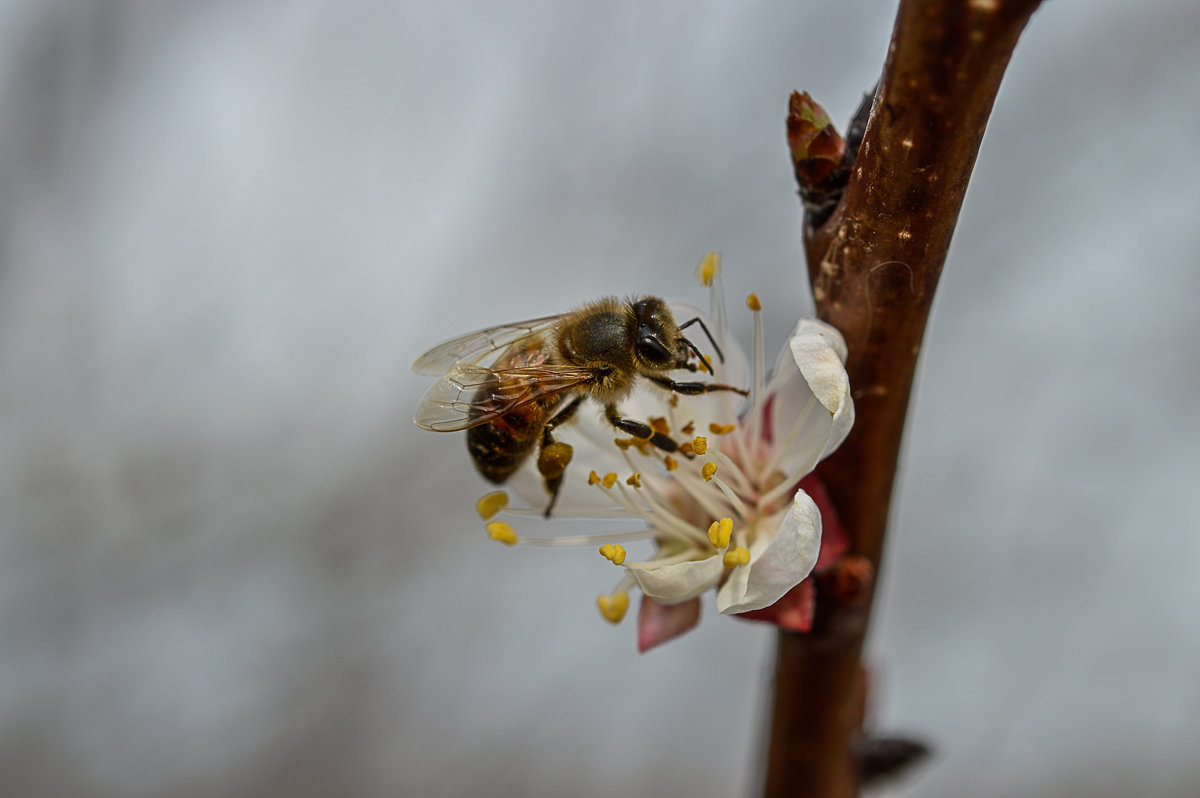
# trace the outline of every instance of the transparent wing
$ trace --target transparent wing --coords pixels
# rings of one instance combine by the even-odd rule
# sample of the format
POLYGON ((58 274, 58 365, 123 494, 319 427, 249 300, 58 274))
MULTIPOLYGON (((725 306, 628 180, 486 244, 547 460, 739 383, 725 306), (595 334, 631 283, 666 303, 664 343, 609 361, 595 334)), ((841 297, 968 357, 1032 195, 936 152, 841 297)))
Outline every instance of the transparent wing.
POLYGON ((455 364, 477 364, 489 354, 501 351, 519 341, 545 331, 562 316, 554 315, 530 320, 491 327, 463 335, 441 343, 419 357, 412 365, 412 370, 418 374, 445 375, 455 364))
POLYGON ((543 365, 494 370, 467 363, 459 363, 451 368, 423 397, 414 416, 414 422, 422 428, 433 431, 459 431, 485 423, 530 403, 590 382, 596 375, 595 370, 543 365))

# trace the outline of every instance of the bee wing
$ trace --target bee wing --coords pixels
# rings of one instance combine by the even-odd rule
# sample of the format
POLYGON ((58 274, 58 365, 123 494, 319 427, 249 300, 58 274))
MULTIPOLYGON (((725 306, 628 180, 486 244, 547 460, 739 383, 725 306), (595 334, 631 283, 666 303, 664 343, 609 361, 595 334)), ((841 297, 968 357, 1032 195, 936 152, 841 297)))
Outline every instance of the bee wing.
POLYGON ((504 350, 514 343, 544 331, 562 316, 554 315, 535 319, 486 328, 457 337, 441 343, 419 357, 412 365, 412 370, 418 374, 435 375, 445 375, 455 364, 475 364, 484 359, 488 354, 504 350))
POLYGON ((520 367, 495 370, 467 363, 457 363, 425 394, 417 408, 413 421, 422 428, 433 431, 459 431, 485 423, 532 402, 573 388, 593 380, 597 374, 594 370, 545 365, 520 367), (488 390, 481 394, 479 389, 484 387, 488 390))

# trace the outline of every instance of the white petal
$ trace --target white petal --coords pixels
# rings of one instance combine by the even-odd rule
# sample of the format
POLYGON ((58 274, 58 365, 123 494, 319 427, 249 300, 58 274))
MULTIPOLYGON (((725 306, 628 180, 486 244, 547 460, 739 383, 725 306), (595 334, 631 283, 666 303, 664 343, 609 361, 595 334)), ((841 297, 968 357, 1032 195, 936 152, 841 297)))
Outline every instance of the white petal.
POLYGON ((819 553, 822 527, 820 513, 814 501, 803 490, 798 490, 791 506, 784 516, 774 537, 763 535, 750 546, 751 560, 748 565, 733 568, 729 578, 718 592, 717 607, 722 614, 732 614, 765 608, 773 604, 809 574, 815 565, 819 553))
POLYGON ((835 327, 817 318, 800 318, 792 337, 801 337, 806 338, 814 336, 823 338, 825 342, 834 349, 840 361, 844 363, 848 356, 848 348, 842 335, 835 327))
POLYGON ((781 355, 767 390, 771 398, 770 423, 772 442, 777 451, 777 464, 789 481, 797 481, 812 470, 817 463, 840 445, 848 433, 854 418, 854 410, 849 388, 849 382, 842 360, 846 352, 844 341, 836 329, 815 319, 802 319, 781 355))
POLYGON ((665 605, 675 604, 696 597, 716 585, 724 570, 722 559, 718 554, 698 560, 693 560, 665 565, 656 565, 654 561, 626 563, 627 573, 635 579, 643 593, 665 605))
POLYGON ((821 455, 822 458, 837 448, 847 435, 853 423, 854 413, 848 378, 844 365, 847 354, 847 348, 843 337, 835 328, 816 319, 802 319, 789 342, 789 347, 798 368, 816 397, 830 414, 832 425, 821 455))

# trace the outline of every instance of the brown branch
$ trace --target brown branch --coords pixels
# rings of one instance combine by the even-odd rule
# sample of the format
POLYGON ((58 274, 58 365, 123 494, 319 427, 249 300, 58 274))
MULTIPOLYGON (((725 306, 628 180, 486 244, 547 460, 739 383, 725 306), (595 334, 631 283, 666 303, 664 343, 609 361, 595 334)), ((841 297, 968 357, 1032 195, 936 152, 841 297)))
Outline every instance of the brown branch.
MULTIPOLYGON (((819 316, 842 330, 851 351, 847 365, 856 402, 857 420, 849 439, 819 469, 851 540, 850 552, 867 560, 878 573, 900 445, 914 372, 928 313, 991 109, 1014 46, 1040 0, 901 0, 880 88, 842 200, 820 227, 805 226, 805 248, 819 316)), ((859 793, 860 780, 853 752, 861 727, 866 695, 861 656, 874 589, 873 579, 862 596, 846 599, 836 590, 818 590, 819 623, 809 635, 780 632, 765 796, 845 798, 859 793)))

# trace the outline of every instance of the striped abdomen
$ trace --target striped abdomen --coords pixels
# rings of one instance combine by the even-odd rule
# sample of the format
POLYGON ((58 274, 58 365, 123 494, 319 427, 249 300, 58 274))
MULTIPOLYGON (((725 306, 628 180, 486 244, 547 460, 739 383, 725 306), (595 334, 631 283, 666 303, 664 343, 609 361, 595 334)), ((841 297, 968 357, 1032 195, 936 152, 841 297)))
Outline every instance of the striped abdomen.
MULTIPOLYGON (((537 445, 546 423, 566 396, 563 392, 536 400, 487 422, 467 429, 467 442, 468 450, 479 472, 488 480, 498 484, 507 480, 520 466, 537 445)), ((496 378, 479 389, 472 401, 472 408, 479 408, 474 414, 479 415, 496 406, 501 397, 509 397, 527 387, 532 390, 535 380, 531 377, 514 377, 510 375, 496 378)), ((547 358, 538 338, 510 348, 493 367, 498 370, 526 366, 544 365, 547 358)))

